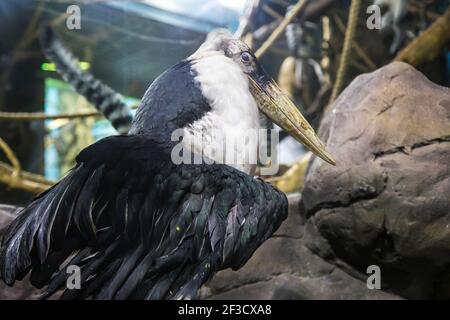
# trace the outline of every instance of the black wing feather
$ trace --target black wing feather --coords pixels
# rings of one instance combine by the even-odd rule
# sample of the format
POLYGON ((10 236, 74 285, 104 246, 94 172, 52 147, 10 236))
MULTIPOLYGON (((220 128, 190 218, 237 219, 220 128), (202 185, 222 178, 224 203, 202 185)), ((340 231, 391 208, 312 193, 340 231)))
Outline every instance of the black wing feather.
POLYGON ((65 290, 62 299, 75 299, 92 297, 97 299, 156 298, 194 298, 200 286, 218 270, 230 267, 236 269, 243 265, 260 245, 276 230, 287 215, 287 201, 285 195, 264 182, 224 165, 173 165, 168 151, 147 137, 137 136, 117 136, 104 139, 82 151, 77 158, 77 166, 59 183, 33 201, 11 225, 4 239, 0 259, 1 277, 9 285, 32 270, 32 284, 39 287, 47 285, 47 296, 63 288, 68 275, 65 268, 71 264, 76 264, 81 268, 82 286, 80 290, 65 290))

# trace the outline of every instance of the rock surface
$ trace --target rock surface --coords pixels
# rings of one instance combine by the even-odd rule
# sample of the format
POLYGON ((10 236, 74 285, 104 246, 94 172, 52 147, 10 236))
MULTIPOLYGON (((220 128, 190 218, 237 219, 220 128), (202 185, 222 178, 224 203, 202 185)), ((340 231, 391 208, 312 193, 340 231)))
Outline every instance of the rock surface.
POLYGON ((381 269, 382 286, 407 298, 450 298, 450 90, 433 84, 409 65, 402 63, 394 63, 369 74, 360 76, 347 88, 335 103, 333 112, 324 119, 319 133, 336 158, 337 166, 331 167, 316 158, 311 164, 307 175, 303 192, 302 213, 307 221, 307 228, 325 239, 325 243, 311 242, 307 244, 310 249, 336 262, 342 261, 351 266, 347 271, 351 274, 356 270, 363 271, 370 265, 378 265, 381 269))
MULTIPOLYGON (((388 299, 411 298, 450 298, 450 91, 431 83, 421 74, 404 63, 393 63, 370 74, 359 76, 341 95, 334 105, 334 110, 325 117, 319 133, 337 160, 337 167, 332 167, 315 158, 310 165, 301 199, 299 195, 291 195, 290 215, 275 235, 261 246, 247 264, 238 271, 226 270, 218 273, 201 291, 201 297, 211 299, 388 299), (368 265, 378 265, 381 270, 382 290, 371 290, 366 287, 368 265)), ((21 282, 18 288, 6 288, 0 282, 0 298, 34 298, 35 291, 21 282)), ((12 218, 0 209, 0 229, 12 218)))

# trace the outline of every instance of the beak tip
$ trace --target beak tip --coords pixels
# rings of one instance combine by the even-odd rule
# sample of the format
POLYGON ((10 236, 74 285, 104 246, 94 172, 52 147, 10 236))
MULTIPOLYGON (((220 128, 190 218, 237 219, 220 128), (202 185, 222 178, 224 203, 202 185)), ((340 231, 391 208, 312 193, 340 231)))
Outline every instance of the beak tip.
POLYGON ((333 155, 328 151, 323 143, 319 140, 318 145, 315 145, 314 147, 310 149, 316 156, 320 158, 324 161, 331 165, 336 166, 336 162, 333 155))
POLYGON ((324 161, 334 166, 336 166, 336 162, 333 156, 327 152, 327 153, 320 157, 324 160, 324 161))

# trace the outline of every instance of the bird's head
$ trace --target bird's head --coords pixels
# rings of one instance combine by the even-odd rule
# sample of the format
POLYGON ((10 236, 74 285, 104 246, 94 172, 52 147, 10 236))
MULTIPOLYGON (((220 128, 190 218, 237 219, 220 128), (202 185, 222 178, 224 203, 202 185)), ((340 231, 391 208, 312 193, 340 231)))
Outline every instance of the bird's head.
MULTIPOLYGON (((219 30, 209 34, 206 40, 203 44, 188 60, 195 65, 197 63, 207 65, 206 60, 215 61, 215 68, 205 68, 209 71, 203 71, 203 73, 209 73, 212 77, 219 78, 217 67, 219 60, 224 68, 240 70, 246 80, 244 84, 247 90, 253 98, 259 110, 263 113, 279 126, 308 148, 315 154, 330 164, 335 164, 333 157, 326 149, 324 145, 318 137, 313 129, 289 97, 283 92, 272 78, 265 72, 252 51, 244 42, 234 38, 230 33, 225 30, 219 30)), ((222 82, 223 86, 226 86, 226 79, 218 80, 222 82)), ((237 87, 239 81, 232 84, 237 87)))

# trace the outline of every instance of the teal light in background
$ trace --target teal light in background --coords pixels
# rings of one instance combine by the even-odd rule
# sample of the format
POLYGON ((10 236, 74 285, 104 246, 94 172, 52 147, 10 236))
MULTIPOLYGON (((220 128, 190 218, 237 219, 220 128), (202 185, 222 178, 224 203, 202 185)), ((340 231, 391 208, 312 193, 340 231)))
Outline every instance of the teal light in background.
MULTIPOLYGON (((76 126, 76 120, 58 119, 56 120, 46 120, 45 125, 47 132, 44 154, 44 174, 46 178, 53 180, 58 180, 67 173, 67 168, 62 168, 61 150, 58 150, 58 145, 65 147, 65 140, 72 140, 77 145, 75 149, 75 153, 68 155, 73 159, 79 151, 86 146, 76 143, 78 138, 75 128, 69 126, 76 126)), ((87 103, 71 86, 62 81, 51 78, 46 78, 45 83, 44 110, 46 114, 53 115, 70 112, 74 113, 81 110, 75 110, 80 103, 80 99, 85 107, 82 111, 86 111, 87 103)), ((89 128, 89 132, 82 132, 88 136, 91 141, 96 141, 107 136, 116 135, 117 131, 112 126, 108 120, 104 118, 92 118, 93 124, 88 126, 84 124, 83 128, 89 128)), ((130 97, 125 97, 124 100, 127 105, 137 105, 140 100, 130 97)))
MULTIPOLYGON (((45 148, 44 153, 44 174, 46 178, 53 180, 59 179, 60 173, 58 166, 58 154, 55 145, 50 145, 45 148)), ((53 86, 49 79, 46 79, 45 84, 45 99, 44 97, 45 104, 44 109, 47 114, 52 115, 57 114, 57 108, 59 99, 58 94, 58 88, 55 86, 53 86)), ((51 135, 54 135, 53 131, 48 133, 51 135)), ((49 121, 46 121, 46 126, 49 121)))

